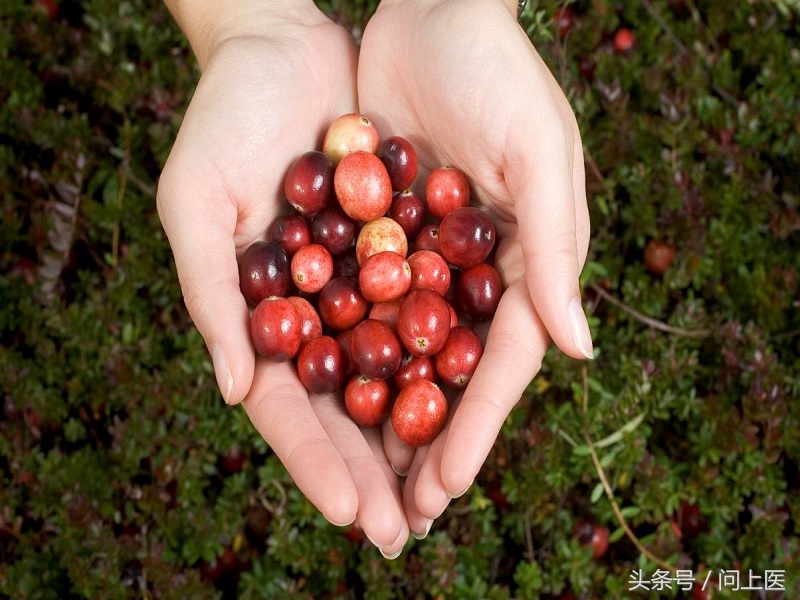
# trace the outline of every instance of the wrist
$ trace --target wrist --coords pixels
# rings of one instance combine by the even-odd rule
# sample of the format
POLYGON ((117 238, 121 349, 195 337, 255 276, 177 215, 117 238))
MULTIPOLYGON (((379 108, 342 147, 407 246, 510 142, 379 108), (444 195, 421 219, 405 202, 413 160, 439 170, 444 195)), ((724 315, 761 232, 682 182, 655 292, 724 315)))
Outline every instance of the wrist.
POLYGON ((166 5, 185 34, 202 70, 207 63, 214 50, 228 40, 239 37, 258 37, 283 25, 314 25, 322 23, 327 19, 311 0, 270 0, 265 2, 260 0, 165 0, 166 5))
MULTIPOLYGON (((437 5, 449 3, 457 3, 464 2, 464 0, 382 0, 379 6, 389 6, 399 4, 414 4, 422 6, 420 7, 432 8, 437 5)), ((519 0, 484 0, 493 4, 500 4, 504 6, 512 16, 516 19, 518 14, 519 5, 519 0)))

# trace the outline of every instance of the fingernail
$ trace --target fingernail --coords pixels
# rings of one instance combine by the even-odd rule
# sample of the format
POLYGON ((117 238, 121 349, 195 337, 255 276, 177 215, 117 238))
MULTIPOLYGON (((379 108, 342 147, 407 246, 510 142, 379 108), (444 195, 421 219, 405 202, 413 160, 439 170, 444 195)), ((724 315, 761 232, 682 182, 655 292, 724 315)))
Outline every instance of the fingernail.
POLYGON ((213 343, 210 349, 210 352, 217 382, 220 390, 226 403, 229 403, 229 399, 232 391, 233 383, 233 379, 223 348, 217 343, 213 343))
POLYGON ((402 547, 401 549, 396 552, 397 553, 390 554, 386 554, 383 549, 379 549, 383 557, 388 560, 394 560, 399 557, 402 552, 402 547))
POLYGON ((433 520, 426 520, 425 525, 425 530, 423 534, 418 534, 412 531, 411 534, 414 538, 418 540, 422 540, 426 538, 433 524, 433 520))
POLYGON ((448 492, 448 494, 451 499, 455 499, 459 498, 465 494, 470 488, 474 482, 474 480, 472 480, 461 492, 454 494, 450 494, 450 492, 448 492))
POLYGON ((593 346, 589 326, 579 298, 575 297, 570 301, 568 309, 571 334, 575 344, 584 356, 588 359, 593 359, 593 346))
POLYGON ((328 521, 333 525, 339 527, 345 527, 350 525, 354 523, 355 521, 355 517, 349 521, 345 523, 337 523, 328 517, 328 521))
POLYGON ((405 477, 408 473, 408 471, 407 470, 403 471, 397 468, 390 461, 390 465, 393 470, 397 475, 401 477, 405 477))

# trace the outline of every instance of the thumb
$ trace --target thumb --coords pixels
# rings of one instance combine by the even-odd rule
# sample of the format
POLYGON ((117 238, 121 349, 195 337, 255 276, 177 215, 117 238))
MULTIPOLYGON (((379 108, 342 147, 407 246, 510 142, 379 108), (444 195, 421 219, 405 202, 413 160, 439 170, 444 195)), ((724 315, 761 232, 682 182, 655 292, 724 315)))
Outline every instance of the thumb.
MULTIPOLYGON (((211 356, 218 386, 227 404, 237 404, 244 398, 251 386, 254 374, 255 357, 249 335, 249 315, 246 302, 240 291, 234 236, 238 215, 236 207, 224 192, 213 193, 214 186, 193 185, 185 177, 175 177, 175 171, 167 165, 159 183, 157 199, 159 215, 173 251, 177 271, 185 304, 192 319, 205 341, 211 356)), ((194 181, 207 182, 195 177, 194 181)))
POLYGON ((545 110, 540 111, 535 127, 518 127, 507 152, 517 160, 506 160, 506 181, 514 202, 529 291, 536 310, 555 344, 567 354, 575 358, 593 358, 593 348, 589 326, 581 304, 579 282, 579 273, 585 260, 589 234, 589 226, 584 183, 582 149, 577 126, 565 122, 554 106, 551 115, 545 110), (534 152, 529 147, 531 138, 540 140, 534 152))

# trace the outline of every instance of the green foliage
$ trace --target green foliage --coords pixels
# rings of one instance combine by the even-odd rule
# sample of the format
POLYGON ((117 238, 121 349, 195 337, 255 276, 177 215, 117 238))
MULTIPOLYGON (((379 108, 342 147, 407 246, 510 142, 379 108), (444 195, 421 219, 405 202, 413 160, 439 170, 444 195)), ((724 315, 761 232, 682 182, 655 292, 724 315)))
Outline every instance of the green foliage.
MULTIPOLYGON (((576 112, 584 140, 593 235, 582 283, 598 356, 581 365, 554 350, 509 418, 474 487, 437 521, 427 540, 411 542, 397 561, 385 561, 358 532, 331 527, 306 501, 240 409, 226 409, 217 391, 205 346, 186 315, 168 247, 155 211, 154 188, 198 76, 185 40, 161 4, 144 0, 116 2, 63 1, 50 20, 45 3, 0 5, 0 364, 0 598, 169 597, 192 598, 538 598, 570 593, 582 598, 627 598, 634 568, 649 577, 665 564, 703 575, 723 569, 786 570, 787 597, 797 597, 800 511, 800 355, 799 254, 800 74, 796 3, 787 0, 728 3, 669 0, 613 3, 595 0, 529 2, 521 23, 563 86, 576 112), (675 260, 662 275, 652 273, 644 263, 645 246, 655 238, 675 245, 675 260), (600 558, 572 532, 585 520, 609 531, 611 549, 600 558), (619 26, 631 27, 637 43, 628 55, 614 54, 611 39, 619 26), (571 8, 575 26, 563 37, 551 21, 556 7, 571 8)), ((330 0, 318 6, 358 35, 378 2, 330 0)))

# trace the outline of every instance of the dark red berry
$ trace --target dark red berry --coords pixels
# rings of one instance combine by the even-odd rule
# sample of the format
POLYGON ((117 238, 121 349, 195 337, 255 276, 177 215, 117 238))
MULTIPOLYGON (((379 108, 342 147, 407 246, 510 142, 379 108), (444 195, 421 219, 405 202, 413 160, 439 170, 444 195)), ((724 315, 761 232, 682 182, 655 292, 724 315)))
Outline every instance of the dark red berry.
POLYGON ((265 298, 272 296, 285 296, 289 291, 291 282, 290 265, 287 253, 281 245, 275 242, 254 242, 245 252, 239 261, 240 288, 245 299, 252 305, 256 305, 265 298))
POLYGON ((298 375, 304 387, 312 393, 329 393, 337 391, 341 386, 344 380, 344 367, 341 350, 338 342, 329 336, 321 336, 305 343, 300 349, 297 360, 297 369, 298 375))
POLYGON ((394 190, 404 190, 411 186, 417 176, 418 161, 416 152, 410 142, 400 136, 394 136, 382 141, 377 154, 386 167, 394 190))
POLYGON ((301 341, 302 323, 297 311, 288 299, 274 296, 263 300, 256 306, 251 318, 251 336, 256 352, 261 355, 277 362, 289 360, 297 354, 301 341))
POLYGON ((284 184, 284 191, 288 201, 297 211, 304 215, 311 216, 323 209, 327 204, 333 190, 334 174, 334 166, 330 158, 321 152, 311 151, 303 154, 292 164, 287 172, 284 184))
POLYGON ((466 269, 484 262, 494 247, 496 233, 494 225, 488 216, 482 211, 475 207, 461 207, 447 214, 442 220, 439 226, 439 251, 448 262, 462 269, 466 269))
POLYGON ((392 327, 381 321, 371 319, 367 319, 356 326, 353 330, 350 349, 351 357, 359 373, 373 379, 386 379, 392 376, 397 370, 402 359, 402 348, 392 327))
POLYGON ((494 315, 503 292, 501 279, 496 269, 490 265, 483 263, 467 269, 460 274, 456 286, 456 299, 461 310, 472 319, 478 321, 488 320, 494 315))

